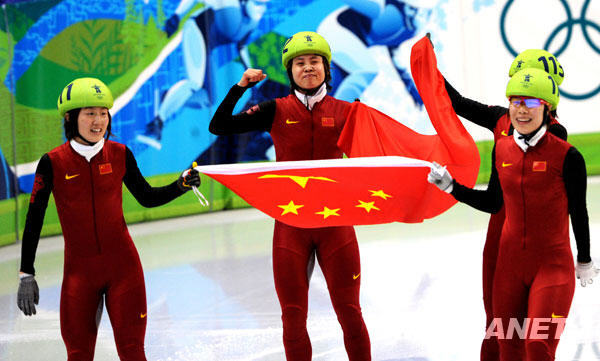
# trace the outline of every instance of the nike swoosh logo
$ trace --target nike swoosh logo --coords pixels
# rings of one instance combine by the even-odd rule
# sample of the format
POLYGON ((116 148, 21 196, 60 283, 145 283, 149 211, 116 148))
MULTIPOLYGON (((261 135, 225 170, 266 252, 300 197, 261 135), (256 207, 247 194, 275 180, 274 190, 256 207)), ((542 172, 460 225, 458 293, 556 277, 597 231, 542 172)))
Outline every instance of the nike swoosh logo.
POLYGON ((288 119, 286 119, 286 124, 292 124, 299 123, 299 121, 292 121, 288 119))
POLYGON ((502 130, 501 133, 501 135, 505 136, 509 136, 508 135, 505 130, 502 130))
POLYGON ((140 316, 140 318, 145 318, 147 314, 148 313, 141 313, 140 316))
POLYGON ((564 316, 556 315, 555 316, 554 311, 551 316, 553 318, 564 318, 564 316))
POLYGON ((76 177, 80 175, 80 174, 71 175, 65 174, 65 179, 68 180, 76 177))
POLYGON ((360 273, 356 275, 353 275, 353 279, 356 280, 359 276, 360 278, 360 273))
POLYGON ((502 162, 502 167, 506 167, 514 165, 512 163, 508 163, 502 162))

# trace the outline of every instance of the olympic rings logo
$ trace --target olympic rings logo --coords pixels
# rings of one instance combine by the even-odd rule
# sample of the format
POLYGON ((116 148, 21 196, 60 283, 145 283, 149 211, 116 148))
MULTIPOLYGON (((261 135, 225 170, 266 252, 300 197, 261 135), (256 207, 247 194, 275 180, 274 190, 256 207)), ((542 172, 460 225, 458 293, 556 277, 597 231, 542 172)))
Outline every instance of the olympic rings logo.
MULTIPOLYGON (((573 32, 573 27, 580 24, 584 38, 588 44, 596 53, 600 54, 600 47, 595 44, 589 35, 588 30, 588 26, 600 32, 600 26, 597 24, 588 20, 586 16, 589 4, 591 0, 586 0, 582 8, 580 18, 574 19, 572 15, 571 10, 566 0, 559 0, 565 11, 567 18, 564 22, 557 26, 550 34, 544 45, 543 49, 548 50, 555 38, 562 30, 566 28, 567 32, 564 42, 554 54, 557 58, 562 54, 570 43, 573 32)), ((506 33, 505 26, 506 18, 508 11, 514 0, 508 0, 502 11, 500 21, 500 29, 503 42, 509 52, 514 56, 519 54, 512 46, 508 40, 506 33)), ((600 92, 600 85, 595 89, 587 93, 579 94, 571 93, 561 90, 561 96, 575 100, 581 100, 593 97, 600 92)))

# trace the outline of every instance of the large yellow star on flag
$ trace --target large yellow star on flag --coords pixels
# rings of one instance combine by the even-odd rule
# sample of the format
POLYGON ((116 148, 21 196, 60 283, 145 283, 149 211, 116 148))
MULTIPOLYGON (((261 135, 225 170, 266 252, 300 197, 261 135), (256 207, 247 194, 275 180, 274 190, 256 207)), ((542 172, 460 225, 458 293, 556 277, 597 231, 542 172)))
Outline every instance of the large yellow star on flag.
POLYGON ((357 200, 361 203, 357 205, 354 207, 364 208, 369 214, 371 209, 380 210, 380 209, 373 204, 376 202, 364 202, 361 200, 357 200))
POLYGON ((325 181, 334 182, 338 182, 336 181, 325 177, 317 176, 300 176, 286 175, 270 174, 266 174, 259 177, 257 178, 262 179, 284 178, 288 178, 295 182, 303 188, 305 188, 307 184, 310 179, 325 181))
POLYGON ((319 214, 324 216, 324 219, 328 218, 329 216, 333 216, 333 215, 337 216, 341 216, 340 215, 336 213, 340 210, 340 208, 334 209, 329 209, 329 208, 325 206, 323 210, 324 211, 316 212, 315 213, 315 214, 319 214))
POLYGON ((382 190, 374 191, 376 190, 368 190, 371 192, 371 196, 376 197, 380 197, 384 199, 385 200, 389 197, 391 198, 392 196, 388 194, 387 194, 382 190))
POLYGON ((281 215, 284 215, 288 213, 292 213, 296 215, 298 215, 298 209, 304 207, 304 205, 297 205, 292 201, 291 201, 286 205, 279 205, 277 206, 283 209, 283 211, 281 215))

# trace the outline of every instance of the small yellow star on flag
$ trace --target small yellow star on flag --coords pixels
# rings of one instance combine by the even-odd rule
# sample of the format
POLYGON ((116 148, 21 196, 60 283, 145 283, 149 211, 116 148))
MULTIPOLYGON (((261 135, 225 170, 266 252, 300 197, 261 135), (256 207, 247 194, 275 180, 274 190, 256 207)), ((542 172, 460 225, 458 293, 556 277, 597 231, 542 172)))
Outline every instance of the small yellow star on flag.
POLYGON ((386 200, 388 196, 389 197, 391 198, 392 196, 388 194, 387 194, 382 190, 375 191, 373 190, 369 190, 370 193, 371 191, 371 196, 376 197, 380 197, 386 200))
POLYGON ((337 216, 341 216, 336 212, 340 210, 340 208, 334 209, 329 209, 329 208, 325 206, 323 211, 317 212, 315 212, 315 214, 319 214, 324 216, 324 219, 328 218, 328 217, 333 215, 337 216))
POLYGON ((288 178, 295 182, 303 188, 305 188, 309 180, 313 179, 314 180, 318 180, 332 182, 338 182, 336 181, 325 177, 315 176, 299 176, 287 175, 269 174, 258 177, 258 179, 263 179, 284 178, 288 178))
POLYGON ((281 215, 284 215, 288 213, 292 213, 296 215, 298 215, 298 209, 304 207, 304 205, 297 205, 292 201, 291 201, 286 205, 279 205, 277 206, 283 209, 283 211, 281 215))
POLYGON ((357 205, 354 207, 364 208, 369 214, 371 209, 380 210, 380 209, 373 204, 376 202, 364 202, 361 200, 357 200, 361 203, 357 205))

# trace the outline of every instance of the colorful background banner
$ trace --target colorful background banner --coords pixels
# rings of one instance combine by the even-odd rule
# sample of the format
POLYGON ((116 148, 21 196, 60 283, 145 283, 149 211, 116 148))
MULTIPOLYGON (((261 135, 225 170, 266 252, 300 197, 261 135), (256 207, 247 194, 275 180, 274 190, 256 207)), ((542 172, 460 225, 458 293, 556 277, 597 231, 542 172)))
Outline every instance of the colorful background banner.
MULTIPOLYGON (((64 142, 62 122, 56 110, 56 99, 61 89, 72 79, 84 76, 99 77, 111 88, 116 98, 112 111, 114 140, 126 144, 133 152, 144 175, 156 186, 171 181, 194 161, 201 165, 231 163, 273 159, 272 141, 267 133, 257 132, 236 136, 218 137, 208 133, 208 123, 222 98, 247 67, 262 68, 269 78, 246 93, 236 108, 237 112, 259 102, 288 94, 289 83, 281 65, 280 48, 287 37, 300 30, 317 30, 332 44, 332 95, 350 102, 357 98, 422 134, 435 134, 410 75, 409 48, 427 32, 431 32, 440 71, 463 95, 488 104, 505 105, 504 93, 509 65, 517 52, 527 48, 544 48, 558 55, 566 74, 559 110, 560 121, 569 129, 570 140, 585 155, 590 175, 600 171, 597 143, 600 124, 589 119, 597 110, 600 88, 600 50, 599 35, 600 6, 597 2, 556 0, 546 1, 506 0, 417 1, 413 0, 284 0, 204 0, 41 0, 3 1, 0 18, 0 244, 14 242, 22 231, 35 168, 41 155, 64 142), (543 26, 533 26, 525 13, 544 19, 543 26), (383 11, 376 14, 371 6, 382 6, 383 11)), ((211 209, 202 209, 191 194, 158 209, 142 209, 125 190, 124 209, 128 223, 241 206, 247 204, 218 183, 206 180, 201 188, 211 202, 211 209)), ((490 133, 474 125, 464 124, 476 139, 483 159, 479 181, 485 181, 489 172, 490 133)), ((60 233, 58 219, 51 203, 42 234, 60 233)))

